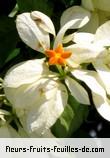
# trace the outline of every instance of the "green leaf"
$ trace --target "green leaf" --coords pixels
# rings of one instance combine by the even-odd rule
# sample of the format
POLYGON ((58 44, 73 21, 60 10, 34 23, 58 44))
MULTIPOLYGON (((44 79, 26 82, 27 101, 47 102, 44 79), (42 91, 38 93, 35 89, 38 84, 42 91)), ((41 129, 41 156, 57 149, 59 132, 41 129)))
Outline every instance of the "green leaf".
POLYGON ((51 16, 53 9, 53 5, 51 4, 53 4, 51 0, 17 0, 18 5, 21 12, 25 12, 29 11, 27 12, 34 11, 35 10, 40 11, 50 16, 51 16))
POLYGON ((88 115, 89 111, 89 106, 85 105, 83 105, 77 102, 73 97, 73 96, 70 95, 69 98, 69 103, 71 106, 75 114, 75 116, 73 120, 72 121, 72 125, 70 130, 70 134, 71 134, 77 130, 81 125, 83 122, 84 121, 85 121, 88 115))
POLYGON ((73 120, 74 116, 75 115, 73 110, 72 109, 70 105, 67 105, 63 113, 60 118, 59 118, 55 124, 52 128, 52 130, 53 134, 57 137, 64 137, 68 135, 68 132, 70 128, 72 120, 73 120))
POLYGON ((5 61, 6 64, 8 62, 17 56, 20 52, 20 50, 21 49, 17 48, 13 50, 9 55, 5 61))
POLYGON ((2 67, 5 61, 11 53, 16 47, 16 45, 18 41, 18 35, 17 33, 14 19, 6 17, 7 16, 1 16, 0 19, 0 67, 2 67))
POLYGON ((53 134, 57 137, 71 137, 71 136, 81 125, 88 115, 88 107, 87 105, 83 105, 79 104, 70 94, 68 102, 70 104, 68 105, 67 105, 63 113, 59 119, 57 121, 52 128, 52 130, 53 134))

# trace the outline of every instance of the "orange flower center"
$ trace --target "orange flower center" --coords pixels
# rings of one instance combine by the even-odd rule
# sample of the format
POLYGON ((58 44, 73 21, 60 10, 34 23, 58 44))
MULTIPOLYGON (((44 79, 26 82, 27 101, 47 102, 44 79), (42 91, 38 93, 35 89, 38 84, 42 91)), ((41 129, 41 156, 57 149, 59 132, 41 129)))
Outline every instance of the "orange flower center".
POLYGON ((61 65, 66 65, 66 59, 70 57, 72 53, 68 51, 64 51, 62 44, 59 44, 57 48, 53 50, 49 49, 51 50, 46 50, 45 52, 46 54, 49 58, 49 63, 50 65, 54 65, 58 64, 61 65))

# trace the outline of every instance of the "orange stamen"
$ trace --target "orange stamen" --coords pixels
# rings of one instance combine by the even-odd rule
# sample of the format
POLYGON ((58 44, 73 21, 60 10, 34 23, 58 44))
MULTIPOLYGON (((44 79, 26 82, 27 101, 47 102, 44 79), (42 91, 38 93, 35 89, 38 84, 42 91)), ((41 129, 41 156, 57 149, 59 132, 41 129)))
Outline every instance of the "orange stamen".
POLYGON ((62 44, 59 44, 57 48, 54 50, 47 50, 45 51, 47 56, 49 57, 49 63, 50 65, 54 65, 58 64, 61 65, 65 65, 66 63, 66 59, 70 57, 71 56, 71 52, 67 51, 64 51, 62 44))

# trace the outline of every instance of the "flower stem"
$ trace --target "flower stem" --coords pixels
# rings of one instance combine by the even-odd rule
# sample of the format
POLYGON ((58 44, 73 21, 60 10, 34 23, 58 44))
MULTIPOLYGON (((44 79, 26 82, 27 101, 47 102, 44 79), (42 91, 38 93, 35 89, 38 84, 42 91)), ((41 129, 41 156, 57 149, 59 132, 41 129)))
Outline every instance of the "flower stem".
POLYGON ((64 72, 61 66, 62 65, 56 65, 57 68, 61 76, 64 76, 64 72))

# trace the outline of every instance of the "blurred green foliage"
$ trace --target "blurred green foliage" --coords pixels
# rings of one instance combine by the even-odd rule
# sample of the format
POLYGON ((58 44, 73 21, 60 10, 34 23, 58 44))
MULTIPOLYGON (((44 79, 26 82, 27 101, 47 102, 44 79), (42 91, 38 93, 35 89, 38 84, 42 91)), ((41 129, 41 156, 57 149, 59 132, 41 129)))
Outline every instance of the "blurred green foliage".
MULTIPOLYGON (((18 37, 16 29, 14 20, 10 18, 9 18, 6 16, 0 16, 0 67, 1 67, 5 64, 7 59, 12 53, 16 47, 18 41, 18 37)), ((13 56, 14 58, 14 55, 13 56)))
POLYGON ((20 12, 25 12, 30 11, 28 12, 35 10, 41 11, 42 12, 48 15, 49 16, 51 16, 53 9, 53 5, 55 5, 51 2, 53 1, 47 0, 30 0, 32 1, 28 0, 17 0, 18 5, 20 10, 20 12))

